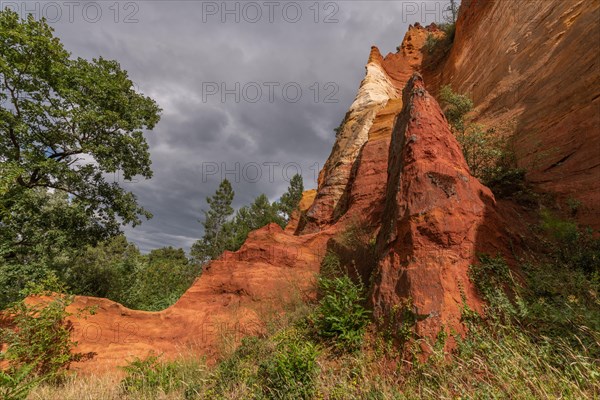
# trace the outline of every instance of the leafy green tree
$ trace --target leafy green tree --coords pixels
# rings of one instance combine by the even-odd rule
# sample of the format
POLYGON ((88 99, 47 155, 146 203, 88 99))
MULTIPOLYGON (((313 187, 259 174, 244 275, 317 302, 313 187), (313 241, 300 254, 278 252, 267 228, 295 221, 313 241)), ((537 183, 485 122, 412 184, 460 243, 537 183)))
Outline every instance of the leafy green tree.
POLYGON ((20 298, 20 292, 29 281, 38 282, 50 276, 53 271, 63 271, 71 262, 72 255, 82 246, 95 238, 100 228, 94 227, 85 208, 70 202, 66 193, 59 191, 52 193, 42 187, 29 190, 19 189, 0 197, 0 308, 20 298), (11 209, 6 205, 11 203, 11 209))
POLYGON ((220 184, 214 196, 206 198, 209 207, 208 211, 203 210, 205 219, 203 223, 204 229, 204 236, 194 244, 191 249, 191 254, 194 259, 201 263, 217 258, 226 249, 229 233, 222 228, 234 211, 231 205, 234 197, 234 192, 230 183, 226 178, 220 184))
POLYGON ((260 194, 250 206, 241 207, 237 212, 235 218, 231 221, 225 224, 225 230, 228 234, 229 239, 227 245, 226 250, 235 251, 239 249, 245 241, 248 235, 251 231, 255 230, 274 222, 284 227, 286 222, 283 217, 279 214, 279 205, 276 203, 271 203, 265 194, 260 194))
MULTIPOLYGON (((95 354, 91 353, 79 353, 73 351, 76 344, 71 338, 74 324, 67 318, 73 315, 81 317, 95 311, 90 308, 79 309, 76 313, 67 312, 67 307, 73 302, 73 296, 55 293, 64 291, 62 285, 56 278, 52 277, 40 283, 29 283, 23 291, 23 295, 47 296, 52 295, 51 299, 30 303, 23 300, 13 303, 5 315, 10 315, 11 323, 0 328, 0 360, 7 361, 8 375, 22 381, 27 377, 17 377, 18 371, 25 367, 25 371, 20 371, 31 378, 36 379, 32 375, 58 381, 63 378, 71 363, 90 359, 95 354)), ((19 383, 14 381, 11 385, 19 383)))
POLYGON ((151 250, 147 257, 147 261, 142 268, 138 270, 130 289, 127 304, 133 308, 152 311, 156 311, 164 309, 175 303, 190 286, 198 275, 200 271, 200 266, 189 261, 183 249, 170 247, 151 250))
POLYGON ((280 202, 271 203, 266 195, 262 194, 257 197, 251 205, 241 207, 236 213, 234 217, 230 218, 233 213, 232 202, 234 193, 229 182, 224 180, 213 197, 206 198, 210 207, 209 211, 204 211, 205 219, 203 223, 205 230, 204 236, 193 245, 191 251, 192 258, 201 263, 217 258, 226 250, 235 251, 242 246, 250 232, 274 222, 284 228, 292 213, 296 209, 302 197, 303 189, 302 177, 297 174, 291 180, 287 192, 281 196, 280 202))
POLYGON ((143 129, 152 129, 159 120, 160 109, 153 100, 137 92, 127 74, 117 62, 100 58, 91 61, 72 57, 44 20, 36 21, 31 15, 23 21, 13 10, 0 10, 0 265, 5 270, 20 268, 24 271, 37 268, 61 253, 114 236, 119 233, 121 224, 137 224, 151 215, 138 204, 134 195, 106 179, 106 175, 120 171, 125 180, 130 180, 135 176, 152 177, 147 143, 143 136, 143 129))
POLYGON ((146 261, 134 244, 128 242, 124 235, 120 235, 94 246, 89 246, 75 256, 63 275, 63 280, 74 294, 108 298, 126 305, 131 305, 128 299, 131 286, 135 282, 137 271, 144 269, 146 261))
POLYGON ((302 176, 298 174, 295 174, 290 181, 290 184, 287 191, 282 195, 280 200, 278 204, 279 209, 283 214, 285 223, 288 222, 294 210, 296 210, 301 200, 304 189, 302 176))
POLYGON ((149 214, 137 204, 134 196, 114 183, 107 182, 103 174, 121 171, 127 181, 138 175, 148 178, 152 176, 148 147, 142 133, 142 129, 152 129, 158 121, 160 109, 153 100, 137 92, 127 74, 116 61, 101 58, 90 61, 80 58, 72 59, 45 21, 37 21, 31 16, 26 20, 20 20, 15 12, 5 10, 0 13, 0 89, 0 132, 0 156, 11 172, 7 191, 38 188, 50 188, 70 194, 72 202, 83 205, 89 212, 95 214, 94 221, 108 233, 118 232, 119 218, 126 223, 140 223, 139 216, 149 214))

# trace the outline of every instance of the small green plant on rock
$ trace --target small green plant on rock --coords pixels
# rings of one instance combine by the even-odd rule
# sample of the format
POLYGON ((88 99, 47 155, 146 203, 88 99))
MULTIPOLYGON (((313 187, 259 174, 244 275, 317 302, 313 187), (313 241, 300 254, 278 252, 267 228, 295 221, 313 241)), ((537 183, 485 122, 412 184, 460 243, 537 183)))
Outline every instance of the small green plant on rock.
POLYGON ((356 283, 346 274, 341 271, 339 261, 335 253, 329 252, 324 259, 322 269, 323 273, 318 278, 318 289, 321 299, 311 319, 317 335, 322 338, 333 343, 337 349, 347 351, 353 351, 360 348, 365 331, 369 321, 369 312, 363 307, 365 287, 361 282, 356 283))
MULTIPOLYGON (((67 318, 73 314, 66 311, 66 307, 72 303, 73 296, 58 294, 53 290, 64 290, 58 283, 56 277, 52 276, 40 284, 26 286, 22 293, 23 297, 32 296, 46 296, 46 298, 37 298, 30 301, 22 300, 13 304, 3 312, 8 326, 0 331, 0 361, 7 361, 8 366, 0 376, 2 398, 16 398, 25 397, 30 390, 42 381, 59 382, 63 380, 71 363, 90 359, 95 354, 72 352, 77 343, 71 340, 73 325, 67 318), (53 288, 50 292, 47 287, 53 288)), ((94 310, 80 310, 77 315, 81 316, 94 310)))
MULTIPOLYGON (((36 375, 59 379, 69 367, 72 362, 81 361, 92 358, 94 354, 90 353, 86 354, 71 351, 77 343, 70 339, 74 326, 67 318, 73 314, 65 309, 73 302, 73 296, 52 293, 44 289, 43 285, 29 286, 25 291, 24 296, 35 295, 46 295, 48 299, 40 298, 30 302, 23 300, 14 304, 5 311, 6 315, 11 315, 11 327, 2 329, 0 333, 1 342, 6 345, 6 350, 0 354, 0 358, 7 360, 12 368, 18 369, 26 364, 32 366, 31 371, 36 375)), ((93 310, 80 310, 78 314, 80 316, 87 312, 93 312, 93 310)), ((56 278, 52 282, 57 283, 56 278)))
POLYGON ((0 399, 7 400, 19 400, 26 399, 30 391, 46 378, 42 376, 33 376, 32 373, 35 364, 25 364, 17 368, 10 368, 5 371, 0 371, 0 399))
POLYGON ((430 33, 428 33, 424 46, 428 53, 433 53, 435 49, 439 42, 439 40, 437 37, 430 33))
POLYGON ((276 345, 273 354, 259 365, 258 374, 261 380, 264 394, 270 399, 312 399, 314 394, 316 380, 319 370, 317 359, 319 352, 315 344, 305 338, 294 329, 289 329, 278 333, 275 338, 276 345))
POLYGON ((511 146, 509 138, 512 127, 508 124, 500 128, 487 128, 480 124, 469 122, 467 115, 473 108, 473 102, 468 96, 456 93, 446 84, 441 88, 439 97, 446 117, 463 153, 471 174, 493 190, 495 194, 505 196, 526 191, 524 183, 524 172, 516 167, 516 158, 511 146))

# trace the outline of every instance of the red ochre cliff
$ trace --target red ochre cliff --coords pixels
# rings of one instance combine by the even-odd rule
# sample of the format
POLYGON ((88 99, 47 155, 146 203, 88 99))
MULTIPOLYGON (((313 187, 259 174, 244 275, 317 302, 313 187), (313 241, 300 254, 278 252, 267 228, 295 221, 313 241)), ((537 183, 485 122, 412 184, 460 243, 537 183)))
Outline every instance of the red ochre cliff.
POLYGON ((463 0, 452 50, 439 65, 425 69, 422 49, 428 34, 443 35, 436 27, 410 26, 398 52, 383 57, 375 46, 371 49, 365 77, 337 135, 333 149, 320 174, 318 189, 305 194, 301 208, 284 231, 274 223, 251 233, 240 250, 214 260, 176 304, 161 312, 137 312, 105 299, 77 297, 71 309, 97 305, 96 315, 74 320, 77 351, 98 353, 93 361, 77 364, 74 368, 87 372, 112 370, 135 357, 145 357, 150 351, 172 358, 192 351, 215 360, 225 337, 236 339, 262 331, 264 320, 290 303, 314 297, 314 277, 327 250, 335 247, 342 257, 359 261, 359 274, 371 278, 369 301, 377 321, 393 326, 398 325, 397 308, 407 306, 416 318, 415 335, 433 340, 441 329, 463 332, 459 313, 464 301, 475 311, 483 308, 466 272, 478 252, 507 254, 509 240, 518 245, 516 217, 511 206, 495 200, 493 194, 470 174, 459 147, 436 100, 428 92, 436 93, 441 84, 450 83, 457 92, 472 93, 476 106, 474 118, 491 125, 513 118, 520 164, 526 168, 533 159, 541 159, 528 168, 528 179, 541 189, 580 199, 586 205, 579 218, 598 227, 599 112, 598 60, 591 37, 598 38, 598 1, 539 1, 512 2, 463 0), (366 260, 338 240, 339 234, 358 223, 375 242, 375 255, 366 260), (591 40, 587 48, 580 43, 585 36, 591 40), (521 4, 516 15, 509 3, 521 4))
POLYGON ((527 180, 539 190, 555 194, 563 207, 570 198, 582 202, 577 213, 578 222, 600 230, 600 125, 600 2, 595 0, 533 0, 515 1, 493 0, 463 0, 457 22, 455 40, 447 60, 432 70, 422 72, 429 90, 435 94, 441 85, 449 83, 456 92, 469 94, 474 99, 476 121, 491 127, 512 126, 515 148, 519 165, 527 171, 527 180))

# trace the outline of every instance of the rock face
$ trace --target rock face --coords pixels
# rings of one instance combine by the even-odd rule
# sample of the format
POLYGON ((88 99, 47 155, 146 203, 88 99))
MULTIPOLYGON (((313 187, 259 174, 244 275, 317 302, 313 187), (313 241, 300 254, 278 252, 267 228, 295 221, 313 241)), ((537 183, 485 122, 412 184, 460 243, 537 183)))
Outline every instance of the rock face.
POLYGON ((361 149, 368 139, 371 127, 379 110, 383 108, 390 99, 398 97, 397 91, 381 65, 382 57, 377 48, 373 46, 366 69, 366 75, 361 83, 356 97, 340 126, 332 152, 319 175, 319 188, 314 202, 306 214, 307 223, 302 228, 302 232, 313 232, 326 225, 330 225, 346 212, 348 208, 346 195, 355 163, 361 149))
POLYGON ((470 94, 474 101, 476 121, 494 127, 511 126, 514 132, 514 145, 519 165, 527 171, 527 180, 539 189, 556 194, 563 205, 571 198, 582 202, 576 213, 581 223, 600 229, 600 158, 600 61, 598 55, 598 41, 600 37, 600 2, 584 0, 529 1, 496 1, 462 0, 454 43, 447 61, 433 70, 423 72, 428 88, 435 94, 442 84, 450 84, 455 92, 470 94))
POLYGON ((481 303, 468 277, 468 268, 475 258, 477 251, 498 247, 503 236, 502 227, 495 213, 495 200, 490 190, 471 176, 459 146, 436 100, 426 92, 422 77, 415 73, 408 83, 403 94, 403 107, 393 131, 389 153, 385 210, 376 246, 376 252, 380 258, 374 276, 371 297, 375 318, 393 325, 392 331, 398 332, 403 324, 407 324, 406 311, 415 319, 415 332, 418 336, 431 339, 445 326, 460 332, 462 326, 460 322, 461 310, 464 300, 472 309, 480 310, 481 303))
POLYGON ((366 76, 361 83, 356 97, 342 123, 331 153, 320 174, 317 195, 313 204, 306 214, 306 223, 300 225, 298 233, 313 232, 337 222, 341 217, 349 213, 353 201, 362 198, 361 208, 352 207, 353 214, 361 213, 372 220, 377 220, 377 211, 381 212, 381 194, 385 186, 385 170, 387 162, 387 148, 391 134, 393 119, 402 107, 400 96, 403 88, 409 78, 422 62, 422 48, 429 33, 440 34, 436 28, 424 28, 418 24, 409 27, 398 53, 390 53, 384 58, 377 47, 372 46, 366 70, 366 76))

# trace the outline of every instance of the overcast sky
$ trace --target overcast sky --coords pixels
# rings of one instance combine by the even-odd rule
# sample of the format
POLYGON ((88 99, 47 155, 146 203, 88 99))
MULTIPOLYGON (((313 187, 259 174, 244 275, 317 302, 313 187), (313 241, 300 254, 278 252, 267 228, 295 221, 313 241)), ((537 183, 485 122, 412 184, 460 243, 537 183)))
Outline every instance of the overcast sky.
POLYGON ((0 1, 2 6, 43 15, 49 20, 67 49, 77 56, 117 59, 143 93, 155 99, 163 110, 162 119, 153 131, 146 134, 150 149, 154 177, 149 180, 124 184, 136 194, 140 203, 154 214, 154 218, 135 228, 126 227, 126 236, 144 251, 170 245, 187 249, 202 235, 201 210, 206 207, 205 197, 212 195, 224 176, 231 181, 235 191, 234 207, 246 204, 263 192, 273 201, 283 193, 296 169, 303 174, 305 188, 316 188, 316 175, 329 154, 335 137, 334 131, 351 103, 363 76, 371 45, 377 45, 384 55, 393 51, 401 42, 409 23, 440 21, 445 1, 369 1, 225 2, 180 1, 14 2, 0 1))

